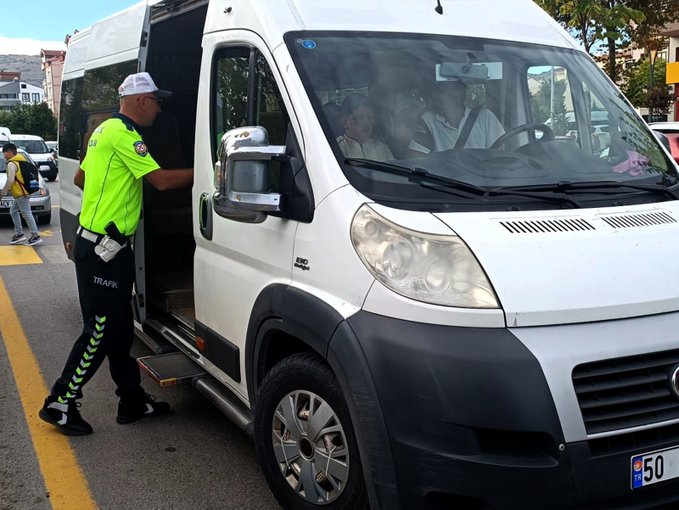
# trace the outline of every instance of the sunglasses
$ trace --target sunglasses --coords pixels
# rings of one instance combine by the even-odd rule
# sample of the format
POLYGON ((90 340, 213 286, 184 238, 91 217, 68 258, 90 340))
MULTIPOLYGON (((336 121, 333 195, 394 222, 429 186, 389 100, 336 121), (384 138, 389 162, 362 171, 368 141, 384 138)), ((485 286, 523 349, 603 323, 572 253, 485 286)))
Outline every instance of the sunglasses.
POLYGON ((162 105, 163 101, 163 99, 155 96, 143 96, 147 99, 150 99, 154 101, 159 105, 162 105))

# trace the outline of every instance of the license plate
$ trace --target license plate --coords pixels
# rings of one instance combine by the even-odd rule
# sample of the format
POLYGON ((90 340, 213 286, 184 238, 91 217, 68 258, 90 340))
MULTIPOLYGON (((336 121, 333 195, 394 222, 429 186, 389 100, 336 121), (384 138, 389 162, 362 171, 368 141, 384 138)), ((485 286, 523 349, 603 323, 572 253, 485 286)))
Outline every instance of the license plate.
POLYGON ((0 207, 4 208, 8 208, 11 206, 12 202, 13 201, 7 200, 1 200, 0 203, 0 207))
POLYGON ((657 483, 673 479, 679 477, 679 447, 674 447, 631 457, 631 477, 632 489, 636 489, 657 483))

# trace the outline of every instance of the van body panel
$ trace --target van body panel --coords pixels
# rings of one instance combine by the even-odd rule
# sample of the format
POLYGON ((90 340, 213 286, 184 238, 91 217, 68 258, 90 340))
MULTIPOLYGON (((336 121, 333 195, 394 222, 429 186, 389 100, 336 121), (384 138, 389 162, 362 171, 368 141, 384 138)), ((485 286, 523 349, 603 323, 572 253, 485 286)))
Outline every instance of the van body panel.
POLYGON ((598 321, 670 312, 679 308, 679 267, 668 263, 679 251, 679 207, 676 201, 662 203, 600 209, 580 209, 568 211, 484 213, 438 214, 472 249, 487 273, 504 309, 508 326, 514 327, 598 321), (605 264, 601 262, 602 253, 608 253, 605 264), (554 273, 564 275, 556 283, 554 273))
POLYGON ((293 284, 315 295, 330 305, 345 318, 355 313, 362 307, 365 297, 375 279, 362 264, 351 243, 349 227, 355 212, 365 199, 351 187, 346 186, 333 193, 317 206, 313 224, 299 224, 295 240, 294 255, 293 284), (333 288, 333 292, 328 292, 329 285, 333 288))
POLYGON ((86 68, 102 67, 117 62, 138 59, 142 41, 141 36, 148 19, 147 1, 142 1, 125 10, 92 25, 90 33, 90 43, 88 47, 86 68))
POLYGON ((75 34, 69 39, 68 46, 68 57, 64 63, 64 71, 62 76, 63 80, 72 79, 83 75, 89 47, 88 45, 91 28, 87 28, 75 34))
MULTIPOLYGON (((273 284, 290 284, 291 278, 294 240, 297 223, 271 216, 261 223, 245 223, 221 217, 212 210, 212 237, 210 242, 201 235, 197 222, 193 225, 196 244, 194 259, 194 288, 202 290, 194 294, 196 320, 215 331, 244 351, 249 318, 256 300, 264 288, 273 284)), ((197 127, 193 203, 197 204, 201 193, 215 193, 210 128, 209 101, 201 101, 198 106, 196 121, 197 127)), ((206 79, 201 80, 198 93, 202 97, 209 97, 212 57, 217 48, 232 45, 252 45, 260 48, 268 60, 272 60, 257 34, 246 31, 224 33, 203 40, 203 71, 206 79)), ((245 378, 234 385, 241 396, 248 395, 245 378)), ((245 357, 240 357, 241 373, 246 373, 245 357)))

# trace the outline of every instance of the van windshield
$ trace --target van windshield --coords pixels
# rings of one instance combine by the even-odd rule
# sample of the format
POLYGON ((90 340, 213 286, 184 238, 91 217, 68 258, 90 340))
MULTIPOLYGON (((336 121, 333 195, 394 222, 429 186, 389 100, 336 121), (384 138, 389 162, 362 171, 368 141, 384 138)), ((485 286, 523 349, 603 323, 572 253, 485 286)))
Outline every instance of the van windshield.
POLYGON ((30 154, 42 154, 50 152, 46 145, 44 141, 40 140, 13 140, 16 146, 24 150, 30 154))
POLYGON ((620 205, 672 199, 678 176, 674 166, 642 120, 586 54, 574 50, 492 40, 435 35, 386 33, 295 32, 286 35, 286 43, 308 92, 324 132, 346 176, 357 189, 377 201, 401 207, 428 210, 479 210, 620 205))

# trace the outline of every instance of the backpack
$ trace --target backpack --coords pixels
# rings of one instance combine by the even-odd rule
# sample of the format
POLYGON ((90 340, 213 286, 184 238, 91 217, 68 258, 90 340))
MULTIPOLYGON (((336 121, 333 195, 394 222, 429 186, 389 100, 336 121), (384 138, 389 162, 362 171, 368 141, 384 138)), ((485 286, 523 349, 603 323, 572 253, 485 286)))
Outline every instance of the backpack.
POLYGON ((38 176, 39 172, 36 166, 27 161, 15 161, 19 166, 19 167, 23 181, 23 183, 17 179, 17 181, 27 194, 31 194, 39 190, 39 178, 38 176))

